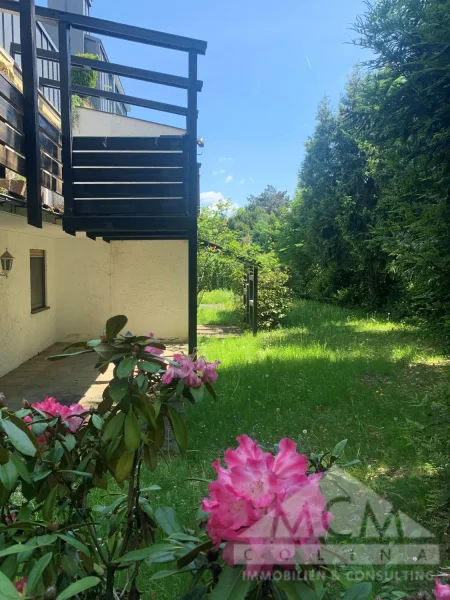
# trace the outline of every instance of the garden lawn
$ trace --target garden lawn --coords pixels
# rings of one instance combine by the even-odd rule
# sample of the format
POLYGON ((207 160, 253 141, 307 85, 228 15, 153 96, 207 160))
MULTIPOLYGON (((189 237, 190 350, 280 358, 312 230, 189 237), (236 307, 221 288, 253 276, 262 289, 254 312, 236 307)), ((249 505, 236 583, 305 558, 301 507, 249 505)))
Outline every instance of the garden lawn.
POLYGON ((202 325, 227 325, 232 326, 241 324, 242 316, 237 308, 237 299, 233 292, 226 290, 205 291, 201 296, 198 311, 198 323, 202 325))
MULTIPOLYGON (((189 431, 189 450, 184 457, 174 456, 159 464, 155 473, 148 477, 149 482, 160 484, 163 490, 153 493, 154 506, 174 505, 186 526, 193 526, 200 499, 206 493, 206 485, 190 478, 214 478, 210 463, 228 447, 236 445, 235 437, 245 432, 261 442, 273 443, 285 436, 293 438, 304 453, 332 448, 340 440, 349 438, 345 459, 359 458, 361 462, 350 469, 355 476, 409 515, 427 525, 425 510, 426 496, 434 484, 435 468, 427 460, 422 447, 409 426, 410 421, 422 422, 428 411, 419 405, 429 390, 449 374, 449 365, 436 347, 419 330, 369 315, 311 302, 298 302, 286 320, 285 327, 272 332, 262 332, 255 338, 247 332, 241 338, 213 339, 203 341, 200 350, 209 360, 221 360, 216 403, 207 396, 201 405, 185 407, 189 431)), ((148 573, 140 583, 160 600, 173 600, 181 595, 185 585, 182 578, 173 577, 159 581, 149 581, 148 573)))

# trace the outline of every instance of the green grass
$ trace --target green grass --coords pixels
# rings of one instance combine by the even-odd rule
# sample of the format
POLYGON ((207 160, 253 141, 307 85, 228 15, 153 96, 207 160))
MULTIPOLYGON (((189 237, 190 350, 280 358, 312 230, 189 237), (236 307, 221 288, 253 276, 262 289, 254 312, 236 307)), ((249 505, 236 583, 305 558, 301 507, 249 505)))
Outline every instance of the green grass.
POLYGON ((234 299, 234 295, 231 290, 223 289, 217 289, 219 290, 205 291, 202 296, 201 301, 202 304, 232 304, 234 299))
MULTIPOLYGON (((186 525, 192 525, 200 499, 205 493, 205 484, 187 480, 192 477, 209 478, 214 474, 209 464, 229 446, 236 446, 235 437, 245 432, 261 442, 275 442, 285 436, 295 439, 301 451, 308 452, 333 447, 336 442, 348 437, 346 459, 360 458, 361 464, 351 468, 351 473, 409 515, 425 525, 425 498, 432 485, 433 465, 425 460, 408 428, 408 419, 421 422, 425 410, 416 404, 430 388, 450 372, 445 359, 421 332, 413 328, 362 314, 312 302, 297 302, 283 329, 259 334, 257 338, 246 332, 241 338, 213 339, 203 341, 200 350, 209 360, 220 359, 217 403, 207 398, 201 405, 185 407, 189 430, 189 451, 185 457, 173 457, 161 464, 148 480, 163 487, 154 496, 154 505, 174 505, 186 525)), ((150 582, 144 578, 146 589, 151 590, 159 600, 172 600, 181 596, 186 582, 176 578, 150 582)))
POLYGON ((202 296, 200 305, 198 311, 198 323, 204 325, 242 325, 242 316, 237 308, 237 299, 231 290, 214 290, 205 292, 202 296))

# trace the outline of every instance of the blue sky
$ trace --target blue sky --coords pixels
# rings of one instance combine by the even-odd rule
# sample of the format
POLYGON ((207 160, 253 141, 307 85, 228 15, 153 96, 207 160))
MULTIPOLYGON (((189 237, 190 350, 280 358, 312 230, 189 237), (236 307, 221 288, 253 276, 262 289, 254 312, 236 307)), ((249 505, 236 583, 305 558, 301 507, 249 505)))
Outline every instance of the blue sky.
MULTIPOLYGON (((239 205, 244 204, 249 194, 258 194, 269 183, 292 194, 295 188, 297 173, 304 151, 304 143, 313 131, 317 104, 326 93, 336 105, 353 65, 368 57, 364 51, 348 43, 354 35, 349 26, 364 9, 363 0, 227 0, 166 0, 162 2, 147 0, 94 0, 90 15, 206 40, 209 44, 206 56, 199 56, 199 76, 204 82, 204 89, 199 95, 199 133, 205 140, 205 147, 202 151, 201 190, 205 198, 212 199, 221 194, 239 205)), ((148 47, 106 37, 104 43, 111 61, 182 75, 187 75, 187 54, 148 47)), ((130 94, 175 103, 185 103, 186 92, 124 79, 125 91, 130 94)), ((134 107, 131 116, 184 126, 181 118, 134 107)))

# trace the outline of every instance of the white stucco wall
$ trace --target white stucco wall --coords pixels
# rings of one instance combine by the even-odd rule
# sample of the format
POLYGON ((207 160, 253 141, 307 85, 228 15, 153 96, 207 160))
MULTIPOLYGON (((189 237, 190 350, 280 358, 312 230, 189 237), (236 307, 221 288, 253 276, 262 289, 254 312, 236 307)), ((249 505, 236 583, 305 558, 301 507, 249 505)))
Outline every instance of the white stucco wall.
POLYGON ((103 112, 91 109, 81 108, 80 107, 78 121, 74 128, 74 136, 107 136, 130 137, 134 136, 143 137, 148 136, 150 137, 164 135, 183 135, 186 130, 144 120, 103 112))
POLYGON ((174 338, 187 339, 188 331, 188 241, 135 241, 133 242, 111 242, 112 257, 111 262, 112 269, 111 290, 112 306, 114 314, 126 314, 129 319, 128 327, 130 331, 145 335, 151 331, 163 339, 174 338))
POLYGON ((74 341, 100 335, 107 318, 115 314, 126 314, 129 319, 128 329, 141 335, 153 331, 163 338, 187 339, 188 315, 188 284, 187 241, 138 241, 105 243, 101 240, 93 241, 80 234, 75 237, 67 236, 58 225, 45 224, 42 230, 28 226, 24 217, 0 213, 0 255, 7 247, 15 259, 9 278, 0 277, 0 377, 57 341, 74 341), (30 300, 30 278, 29 253, 32 248, 46 250, 47 300, 50 309, 31 315, 30 300))

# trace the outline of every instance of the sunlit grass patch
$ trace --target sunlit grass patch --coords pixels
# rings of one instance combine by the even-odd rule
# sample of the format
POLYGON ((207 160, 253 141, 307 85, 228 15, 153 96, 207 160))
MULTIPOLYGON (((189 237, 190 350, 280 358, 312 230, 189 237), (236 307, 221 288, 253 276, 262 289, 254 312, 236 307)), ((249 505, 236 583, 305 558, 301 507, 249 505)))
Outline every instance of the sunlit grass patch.
MULTIPOLYGON (((359 458, 361 462, 350 469, 351 474, 410 516, 427 526, 426 507, 427 495, 435 484, 436 466, 419 452, 417 434, 410 429, 410 422, 423 423, 427 413, 420 401, 437 382, 450 374, 448 362, 421 331, 362 313, 316 303, 299 301, 285 320, 285 327, 269 332, 260 332, 256 338, 246 331, 240 338, 210 339, 201 340, 200 351, 209 360, 220 360, 216 402, 206 398, 201 405, 186 406, 186 416, 189 428, 190 450, 185 457, 173 457, 160 464, 156 472, 148 477, 149 482, 161 484, 162 490, 153 495, 154 506, 174 505, 186 526, 193 526, 200 499, 206 492, 206 485, 188 479, 213 477, 211 462, 217 457, 222 457, 226 447, 236 446, 235 437, 245 432, 263 443, 270 444, 288 436, 296 441, 301 452, 308 453, 332 448, 336 442, 348 438, 345 459, 359 458)), ((160 600, 171 600, 182 595, 186 582, 175 577, 150 583, 147 576, 142 583, 160 600)))

